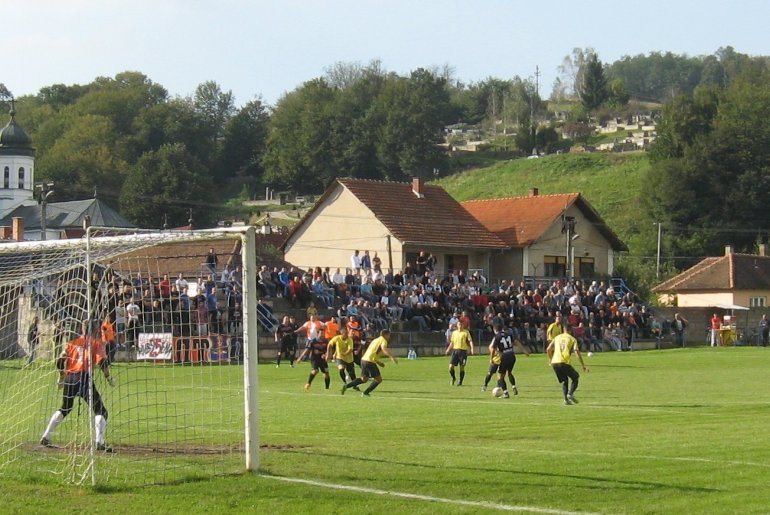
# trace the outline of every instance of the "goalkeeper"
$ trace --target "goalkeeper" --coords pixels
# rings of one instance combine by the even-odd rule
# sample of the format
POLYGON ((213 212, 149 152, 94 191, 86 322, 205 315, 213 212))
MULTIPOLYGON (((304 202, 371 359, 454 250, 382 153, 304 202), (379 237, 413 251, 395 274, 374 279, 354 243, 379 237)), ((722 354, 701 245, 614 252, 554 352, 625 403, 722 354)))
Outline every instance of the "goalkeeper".
POLYGON ((93 397, 93 405, 96 448, 101 451, 112 452, 112 449, 105 444, 105 435, 107 423, 108 413, 103 403, 99 392, 91 377, 90 370, 91 366, 99 367, 110 385, 115 387, 115 379, 110 375, 109 364, 105 354, 104 346, 98 337, 99 331, 99 325, 84 321, 82 330, 82 334, 68 343, 56 362, 59 373, 59 386, 63 388, 63 399, 61 407, 53 414, 41 439, 41 445, 48 447, 52 445, 50 439, 56 428, 72 410, 75 398, 79 395, 88 405, 90 393, 93 397))

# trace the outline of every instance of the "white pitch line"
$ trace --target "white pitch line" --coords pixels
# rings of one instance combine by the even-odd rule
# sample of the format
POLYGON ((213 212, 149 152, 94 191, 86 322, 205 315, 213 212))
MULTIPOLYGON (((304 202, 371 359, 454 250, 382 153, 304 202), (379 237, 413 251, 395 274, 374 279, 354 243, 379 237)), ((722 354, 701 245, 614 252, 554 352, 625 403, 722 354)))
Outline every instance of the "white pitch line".
POLYGON ((463 506, 492 509, 501 511, 524 512, 559 515, 591 514, 589 512, 577 512, 529 506, 520 506, 481 501, 470 501, 436 497, 411 493, 391 491, 347 485, 327 483, 304 479, 259 474, 259 477, 293 483, 297 483, 325 488, 394 497, 463 506))

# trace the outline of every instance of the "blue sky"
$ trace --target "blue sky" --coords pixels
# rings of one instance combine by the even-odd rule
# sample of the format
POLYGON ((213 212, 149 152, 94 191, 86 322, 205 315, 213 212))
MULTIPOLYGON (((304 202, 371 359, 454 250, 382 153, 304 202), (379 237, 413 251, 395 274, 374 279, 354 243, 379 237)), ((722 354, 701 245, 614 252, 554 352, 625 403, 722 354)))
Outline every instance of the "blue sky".
POLYGON ((185 0, 33 0, 21 1, 0 0, 4 43, 3 70, 0 79, 16 96, 36 93, 42 87, 58 83, 85 84, 100 76, 111 76, 126 70, 140 71, 174 95, 189 96, 202 81, 213 80, 234 93, 237 106, 259 96, 270 105, 305 81, 324 75, 324 70, 338 61, 366 63, 377 58, 385 70, 403 74, 419 67, 452 67, 455 78, 467 83, 487 78, 533 77, 539 65, 541 95, 548 97, 562 59, 576 47, 593 47, 603 62, 611 62, 624 56, 664 51, 690 55, 707 55, 726 45, 748 55, 770 55, 766 24, 770 16, 770 2, 759 0, 728 2, 679 0, 627 2, 590 0, 577 1, 524 2, 513 0, 392 0, 384 1, 350 0, 215 1, 185 0))

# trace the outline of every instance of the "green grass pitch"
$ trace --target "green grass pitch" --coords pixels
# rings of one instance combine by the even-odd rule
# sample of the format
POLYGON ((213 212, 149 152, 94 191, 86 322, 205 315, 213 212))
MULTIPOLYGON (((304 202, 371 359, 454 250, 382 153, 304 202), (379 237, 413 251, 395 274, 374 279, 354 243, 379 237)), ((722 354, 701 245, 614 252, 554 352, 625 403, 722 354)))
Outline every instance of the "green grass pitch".
MULTIPOLYGON (((143 511, 162 513, 420 513, 767 513, 770 509, 770 349, 761 348, 697 348, 624 353, 606 352, 585 359, 591 370, 581 375, 577 406, 563 406, 559 386, 543 355, 519 356, 515 371, 521 395, 501 400, 479 390, 488 364, 486 355, 470 357, 464 387, 450 387, 446 358, 423 358, 386 365, 383 384, 367 399, 352 391, 341 397, 339 376, 333 368, 331 390, 325 390, 321 376, 307 392, 303 388, 310 367, 306 362, 294 368, 263 363, 259 368, 261 453, 259 474, 240 473, 158 486, 105 485, 98 488, 64 486, 43 476, 15 476, 6 469, 0 482, 4 513, 59 513, 63 512, 132 513, 143 511)), ((244 410, 235 400, 222 408, 244 410)), ((240 367, 232 366, 232 374, 242 374, 240 367)))

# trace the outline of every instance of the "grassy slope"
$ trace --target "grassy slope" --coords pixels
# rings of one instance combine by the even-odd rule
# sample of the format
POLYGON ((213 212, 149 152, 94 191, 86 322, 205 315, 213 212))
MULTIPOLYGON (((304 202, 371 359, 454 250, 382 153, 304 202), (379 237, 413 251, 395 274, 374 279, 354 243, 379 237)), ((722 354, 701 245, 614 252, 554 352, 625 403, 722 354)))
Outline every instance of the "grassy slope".
MULTIPOLYGON (((562 406, 559 387, 542 354, 519 358, 515 371, 522 394, 509 400, 498 400, 478 390, 488 363, 486 357, 470 357, 465 388, 449 387, 445 358, 421 358, 384 368, 385 383, 367 400, 352 392, 341 398, 338 377, 334 374, 329 392, 317 380, 310 393, 303 390, 308 364, 294 368, 260 365, 260 395, 262 443, 272 446, 261 453, 262 474, 459 500, 561 510, 613 513, 760 513, 770 507, 770 491, 762 486, 770 480, 770 414, 767 409, 770 397, 765 384, 770 355, 765 348, 705 348, 625 353, 606 352, 587 358, 592 371, 582 374, 578 406, 562 406)), ((151 508, 158 513, 250 512, 255 513, 489 513, 480 506, 468 506, 287 483, 260 476, 241 475, 154 487, 129 485, 95 491, 54 485, 56 479, 42 475, 34 483, 13 473, 13 465, 4 469, 0 483, 5 513, 133 513, 151 508)))
POLYGON ((579 192, 587 199, 617 234, 631 247, 633 242, 629 241, 639 218, 638 199, 643 178, 650 164, 645 153, 553 155, 538 159, 523 159, 501 162, 489 167, 471 170, 436 181, 459 201, 474 199, 526 195, 531 187, 538 187, 541 194, 579 192))

